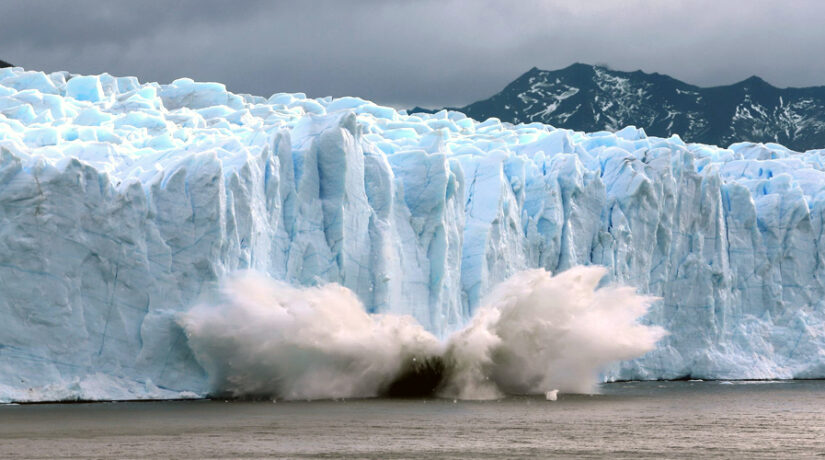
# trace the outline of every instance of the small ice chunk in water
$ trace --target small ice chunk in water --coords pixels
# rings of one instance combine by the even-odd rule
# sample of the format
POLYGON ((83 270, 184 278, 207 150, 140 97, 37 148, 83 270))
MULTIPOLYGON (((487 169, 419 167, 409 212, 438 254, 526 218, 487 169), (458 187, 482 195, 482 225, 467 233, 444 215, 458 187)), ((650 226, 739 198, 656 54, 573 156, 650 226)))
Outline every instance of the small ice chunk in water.
POLYGON ((558 389, 554 389, 545 393, 546 399, 546 400, 551 401, 556 401, 558 398, 558 394, 559 390, 558 389))

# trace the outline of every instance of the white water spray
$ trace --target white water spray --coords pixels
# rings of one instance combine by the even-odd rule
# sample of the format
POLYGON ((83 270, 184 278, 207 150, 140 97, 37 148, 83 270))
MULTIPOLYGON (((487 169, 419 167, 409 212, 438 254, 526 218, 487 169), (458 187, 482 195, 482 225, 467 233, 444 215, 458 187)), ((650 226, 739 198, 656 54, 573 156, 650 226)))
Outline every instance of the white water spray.
POLYGON ((469 326, 442 344, 409 316, 369 315, 352 292, 336 284, 299 289, 254 273, 242 273, 224 282, 219 303, 198 305, 179 318, 197 360, 210 375, 215 393, 243 397, 264 397, 290 399, 311 399, 380 396, 409 375, 411 368, 420 372, 419 363, 436 363, 424 369, 438 374, 439 395, 464 399, 493 399, 508 394, 538 394, 557 389, 563 392, 592 392, 600 369, 612 361, 634 358, 652 349, 665 332, 660 328, 641 325, 637 322, 655 298, 637 295, 632 288, 618 286, 596 287, 607 271, 600 267, 576 267, 553 277, 542 269, 521 272, 495 287, 482 303, 469 326))
POLYGON ((377 396, 398 373, 405 362, 415 357, 438 354, 441 344, 409 316, 368 315, 361 303, 350 290, 333 283, 319 287, 297 288, 248 271, 224 282, 221 303, 198 305, 179 319, 196 358, 208 373, 215 392, 238 397, 264 397, 290 399, 314 399, 377 396))
POLYGON ((595 266, 579 266, 551 277, 545 270, 524 270, 496 286, 487 296, 468 327, 450 338, 445 355, 448 372, 444 394, 463 399, 487 399, 500 397, 504 394, 542 394, 556 389, 562 392, 579 393, 593 393, 599 370, 611 362, 635 358, 652 349, 665 332, 661 328, 641 325, 637 322, 656 298, 638 295, 631 287, 609 286, 597 289, 600 281, 607 273, 606 268, 595 266))

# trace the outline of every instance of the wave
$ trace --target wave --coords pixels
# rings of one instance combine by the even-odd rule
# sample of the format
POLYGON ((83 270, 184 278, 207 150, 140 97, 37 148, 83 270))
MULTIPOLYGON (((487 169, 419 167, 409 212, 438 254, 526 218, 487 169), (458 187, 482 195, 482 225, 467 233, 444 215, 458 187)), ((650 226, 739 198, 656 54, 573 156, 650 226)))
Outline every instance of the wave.
POLYGON ((195 357, 209 375, 214 395, 242 398, 301 399, 329 399, 386 396, 439 396, 466 399, 496 399, 508 394, 536 394, 551 391, 592 393, 600 370, 610 362, 634 358, 652 349, 666 331, 637 323, 655 298, 636 294, 633 288, 618 286, 598 287, 607 270, 594 266, 580 266, 554 276, 543 270, 529 270, 517 273, 491 290, 467 327, 441 342, 408 315, 368 314, 353 292, 335 283, 316 287, 296 287, 253 272, 241 272, 223 281, 217 301, 200 304, 178 317, 195 357))

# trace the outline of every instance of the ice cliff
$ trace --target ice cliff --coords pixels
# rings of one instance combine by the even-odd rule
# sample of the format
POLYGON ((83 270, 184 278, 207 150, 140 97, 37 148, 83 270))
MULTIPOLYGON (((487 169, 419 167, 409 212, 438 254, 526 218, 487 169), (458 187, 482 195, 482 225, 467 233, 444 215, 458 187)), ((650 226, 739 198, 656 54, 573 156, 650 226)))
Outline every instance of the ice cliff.
POLYGON ((142 84, 132 77, 82 76, 4 68, 0 76, 0 400, 109 399, 188 397, 207 392, 207 376, 194 358, 176 318, 198 300, 213 295, 217 280, 239 269, 252 268, 297 286, 335 281, 352 290, 370 312, 409 313, 432 333, 442 337, 466 324, 482 297, 493 285, 521 269, 541 267, 555 273, 579 265, 606 265, 610 279, 661 297, 644 320, 671 332, 652 353, 608 368, 604 379, 825 377, 825 215, 825 150, 798 153, 774 144, 737 143, 725 148, 652 137, 630 126, 617 132, 581 133, 539 124, 511 125, 494 119, 478 122, 456 112, 410 115, 354 97, 309 99, 302 94, 277 94, 267 98, 229 93, 223 85, 180 79, 168 85, 142 84))

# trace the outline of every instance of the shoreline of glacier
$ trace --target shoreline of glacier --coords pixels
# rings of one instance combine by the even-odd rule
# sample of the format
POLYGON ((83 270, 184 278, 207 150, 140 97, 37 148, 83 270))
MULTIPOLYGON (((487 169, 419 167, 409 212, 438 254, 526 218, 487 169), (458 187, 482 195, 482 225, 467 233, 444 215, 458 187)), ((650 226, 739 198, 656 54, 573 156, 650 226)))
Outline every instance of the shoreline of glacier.
MULTIPOLYGON (((272 399, 249 397, 238 397, 216 396, 208 395, 186 395, 164 398, 112 399, 80 399, 76 398, 58 399, 16 400, 0 399, 0 406, 67 404, 95 404, 118 403, 136 403, 198 401, 231 402, 263 402, 267 401, 280 402, 318 402, 333 401, 382 400, 420 400, 424 401, 433 399, 451 400, 455 398, 437 396, 433 395, 413 397, 402 396, 398 397, 384 396, 344 398, 327 398, 306 400, 272 399)), ((776 384, 811 381, 825 381, 825 378, 797 379, 691 379, 687 377, 674 379, 632 380, 617 380, 600 382, 599 386, 615 384, 620 384, 650 382, 705 382, 709 383, 742 385, 753 384, 776 384)), ((529 396, 538 398, 544 396, 539 393, 523 395, 505 395, 498 399, 484 400, 468 400, 472 402, 494 402, 509 398, 529 396)), ((599 391, 595 391, 592 395, 598 395, 599 391)))

